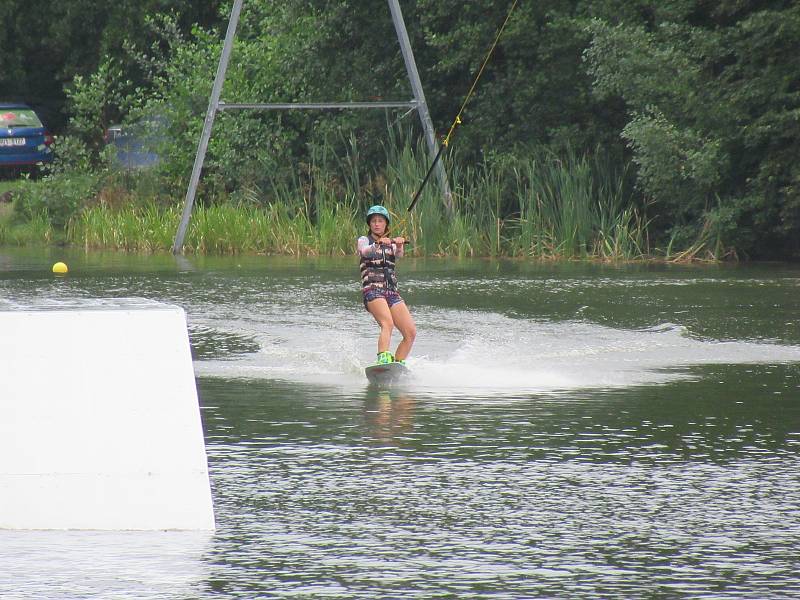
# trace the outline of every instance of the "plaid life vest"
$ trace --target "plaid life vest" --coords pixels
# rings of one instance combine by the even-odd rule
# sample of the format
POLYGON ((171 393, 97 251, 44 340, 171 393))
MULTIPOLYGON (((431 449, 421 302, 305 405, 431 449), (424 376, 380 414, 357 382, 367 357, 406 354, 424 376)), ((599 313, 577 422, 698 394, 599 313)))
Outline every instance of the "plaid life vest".
MULTIPOLYGON (((368 256, 360 256, 360 269, 361 273, 362 289, 375 288, 385 288, 391 290, 397 290, 397 279, 395 271, 396 259, 394 253, 393 246, 380 246, 368 256)), ((371 244, 375 243, 375 239, 371 234, 367 236, 371 244)))

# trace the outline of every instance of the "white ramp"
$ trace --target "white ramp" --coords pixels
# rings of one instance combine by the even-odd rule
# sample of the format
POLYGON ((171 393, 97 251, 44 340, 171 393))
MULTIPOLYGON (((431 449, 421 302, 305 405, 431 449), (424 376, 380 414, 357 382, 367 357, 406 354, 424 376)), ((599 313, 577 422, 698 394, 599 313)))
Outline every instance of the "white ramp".
POLYGON ((141 299, 110 299, 38 304, 31 306, 0 305, 0 529, 94 529, 141 530, 168 529, 214 530, 214 521, 206 455, 184 311, 179 307, 141 299))

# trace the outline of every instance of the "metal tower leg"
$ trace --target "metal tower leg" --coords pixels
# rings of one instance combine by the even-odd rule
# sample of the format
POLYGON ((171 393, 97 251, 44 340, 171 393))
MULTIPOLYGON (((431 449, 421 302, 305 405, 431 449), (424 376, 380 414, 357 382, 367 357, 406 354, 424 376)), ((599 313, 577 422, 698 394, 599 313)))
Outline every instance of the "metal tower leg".
POLYGON ((185 200, 182 216, 172 250, 174 255, 181 252, 191 213, 210 137, 214 122, 225 77, 242 6, 244 0, 235 0, 232 8, 222 52, 218 66, 199 144, 185 200))
MULTIPOLYGON (((409 79, 417 105, 418 112, 425 134, 431 160, 435 160, 439 152, 439 148, 414 57, 398 0, 388 0, 391 13, 409 79)), ((436 172, 444 197, 445 206, 448 212, 452 214, 452 195, 446 173, 440 160, 436 162, 436 172)))
MULTIPOLYGON (((181 253, 196 194, 197 189, 217 110, 234 109, 256 109, 277 110, 310 109, 379 108, 414 106, 418 111, 423 126, 428 147, 432 158, 437 156, 439 149, 405 25, 398 0, 388 0, 393 21, 414 95, 415 102, 380 102, 370 103, 358 102, 336 103, 244 104, 226 104, 219 101, 244 0, 234 0, 223 48, 215 78, 187 192, 183 211, 172 249, 174 254, 181 253)), ((435 165, 438 178, 442 189, 447 210, 452 213, 452 196, 446 174, 440 161, 435 165)))

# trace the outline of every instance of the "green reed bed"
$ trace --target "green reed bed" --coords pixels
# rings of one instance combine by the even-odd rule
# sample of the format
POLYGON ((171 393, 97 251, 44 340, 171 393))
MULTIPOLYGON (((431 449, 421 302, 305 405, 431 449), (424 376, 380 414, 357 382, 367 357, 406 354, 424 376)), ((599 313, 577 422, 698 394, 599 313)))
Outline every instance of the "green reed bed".
POLYGON ((27 221, 20 223, 13 223, 9 218, 0 218, 0 245, 17 246, 29 246, 52 243, 57 237, 53 227, 45 214, 37 214, 27 221))
POLYGON ((408 144, 396 144, 391 138, 387 147, 387 160, 385 168, 385 191, 383 203, 395 217, 392 227, 393 235, 402 235, 412 241, 412 251, 418 255, 486 256, 491 252, 484 221, 480 216, 482 200, 470 191, 472 175, 468 170, 464 177, 457 161, 446 160, 444 164, 453 192, 451 213, 446 207, 438 181, 434 173, 422 192, 414 209, 410 214, 407 210, 430 166, 429 156, 421 144, 415 148, 408 144))
POLYGON ((0 245, 17 246, 25 246, 41 244, 49 244, 55 241, 58 236, 46 214, 38 213, 31 215, 26 219, 21 218, 14 210, 14 200, 16 193, 36 183, 27 179, 13 179, 5 181, 0 181, 0 245))
POLYGON ((546 154, 514 166, 515 194, 518 200, 518 212, 507 220, 509 254, 561 258, 583 258, 626 259, 643 257, 647 252, 647 224, 633 204, 625 188, 625 173, 617 175, 598 155, 590 156, 567 152, 562 158, 546 154))
MULTIPOLYGON (((260 253, 300 255, 351 253, 356 233, 354 218, 335 207, 326 207, 319 215, 319 227, 312 223, 307 214, 290 214, 286 207, 275 204, 267 206, 221 205, 195 207, 183 248, 190 253, 213 254, 260 253)), ((70 222, 67 231, 67 242, 90 249, 102 248, 141 252, 165 252, 171 249, 181 212, 181 206, 160 206, 148 204, 118 208, 100 204, 86 208, 70 222)))
POLYGON ((69 221, 66 231, 66 238, 69 243, 83 246, 87 249, 103 248, 129 251, 150 252, 168 251, 171 247, 172 240, 180 218, 179 207, 164 207, 151 203, 129 204, 117 208, 106 204, 98 204, 87 207, 69 221))
MULTIPOLYGON (((567 151, 558 156, 547 152, 523 158, 505 156, 475 166, 450 154, 446 166, 453 192, 451 211, 447 209, 434 175, 412 213, 406 210, 428 168, 430 159, 424 148, 390 138, 386 141, 386 164, 375 172, 364 171, 355 139, 346 140, 346 151, 338 155, 328 143, 315 149, 308 164, 298 165, 293 180, 271 181, 239 191, 237 203, 221 202, 195 207, 185 241, 185 251, 216 254, 251 253, 306 255, 341 255, 354 253, 355 239, 367 231, 363 215, 369 204, 382 203, 393 214, 392 235, 402 235, 413 241, 410 250, 414 255, 509 256, 550 259, 567 258, 629 259, 644 257, 648 252, 647 223, 632 203, 625 173, 617 174, 602 158, 601 154, 583 155, 567 151)), ((127 204, 119 208, 100 203, 85 208, 68 222, 67 241, 90 248, 111 248, 133 251, 160 252, 170 250, 180 217, 181 206, 151 203, 127 204)))

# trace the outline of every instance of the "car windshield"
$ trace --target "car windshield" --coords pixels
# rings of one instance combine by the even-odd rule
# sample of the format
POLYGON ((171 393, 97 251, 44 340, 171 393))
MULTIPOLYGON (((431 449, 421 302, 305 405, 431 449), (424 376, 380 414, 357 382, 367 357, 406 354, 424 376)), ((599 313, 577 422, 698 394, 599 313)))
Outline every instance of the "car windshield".
POLYGON ((22 108, 0 108, 0 127, 42 127, 42 123, 33 110, 22 108))

